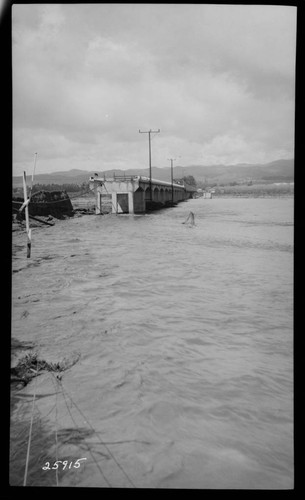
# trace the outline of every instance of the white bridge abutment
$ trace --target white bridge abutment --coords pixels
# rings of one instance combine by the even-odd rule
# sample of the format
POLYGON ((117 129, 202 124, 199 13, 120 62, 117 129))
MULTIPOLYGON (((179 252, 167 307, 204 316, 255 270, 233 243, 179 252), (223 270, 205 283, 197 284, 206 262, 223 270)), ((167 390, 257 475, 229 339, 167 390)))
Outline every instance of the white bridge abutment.
POLYGON ((130 214, 134 214, 134 193, 133 191, 128 193, 128 213, 130 214))
POLYGON ((111 192, 112 206, 112 213, 117 213, 117 194, 118 193, 114 192, 112 194, 111 192))

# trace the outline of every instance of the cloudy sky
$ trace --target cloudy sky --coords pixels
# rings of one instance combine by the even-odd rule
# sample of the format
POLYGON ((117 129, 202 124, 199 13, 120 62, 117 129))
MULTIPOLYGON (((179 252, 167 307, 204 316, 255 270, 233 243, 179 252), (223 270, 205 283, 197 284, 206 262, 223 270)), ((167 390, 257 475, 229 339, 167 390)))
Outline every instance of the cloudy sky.
POLYGON ((36 173, 44 173, 75 168, 101 171, 109 169, 148 168, 148 135, 138 131, 161 129, 159 134, 152 134, 152 165, 169 168, 168 158, 179 158, 174 165, 204 165, 267 162, 282 158, 292 158, 294 154, 294 108, 296 29, 296 8, 291 6, 178 4, 43 4, 13 5, 12 16, 13 83, 13 175, 21 175, 23 170, 32 173, 35 153, 38 152, 36 173))

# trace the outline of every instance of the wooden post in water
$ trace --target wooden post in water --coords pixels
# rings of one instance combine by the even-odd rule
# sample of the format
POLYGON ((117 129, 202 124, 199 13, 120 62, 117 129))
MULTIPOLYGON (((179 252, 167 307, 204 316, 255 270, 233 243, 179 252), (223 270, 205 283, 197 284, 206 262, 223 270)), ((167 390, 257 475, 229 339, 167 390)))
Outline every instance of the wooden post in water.
MULTIPOLYGON (((31 254, 31 231, 29 223, 29 213, 28 202, 25 206, 25 218, 26 222, 27 240, 27 258, 30 258, 31 254)), ((26 203, 28 199, 27 194, 26 176, 26 172, 24 170, 23 177, 23 183, 24 199, 24 203, 26 203)))

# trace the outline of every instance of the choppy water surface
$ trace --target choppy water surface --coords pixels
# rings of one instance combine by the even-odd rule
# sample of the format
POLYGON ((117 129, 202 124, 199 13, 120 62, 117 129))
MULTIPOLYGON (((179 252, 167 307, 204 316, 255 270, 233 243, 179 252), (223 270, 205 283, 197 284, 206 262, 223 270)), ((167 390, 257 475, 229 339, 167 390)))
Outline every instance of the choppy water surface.
POLYGON ((293 286, 293 199, 201 199, 181 203, 178 207, 143 216, 87 216, 57 222, 55 226, 32 230, 32 257, 26 260, 26 234, 14 232, 12 336, 21 341, 35 342, 41 358, 55 361, 80 353, 80 361, 64 373, 61 383, 50 373, 42 375, 18 393, 12 413, 11 446, 11 484, 22 484, 23 480, 33 393, 37 393, 27 484, 108 487, 196 488, 291 488, 293 484, 293 328, 292 320, 293 286), (46 471, 40 469, 46 461, 81 459, 86 458, 79 469, 54 470, 46 471), (195 227, 182 224, 191 210, 195 213, 195 227))

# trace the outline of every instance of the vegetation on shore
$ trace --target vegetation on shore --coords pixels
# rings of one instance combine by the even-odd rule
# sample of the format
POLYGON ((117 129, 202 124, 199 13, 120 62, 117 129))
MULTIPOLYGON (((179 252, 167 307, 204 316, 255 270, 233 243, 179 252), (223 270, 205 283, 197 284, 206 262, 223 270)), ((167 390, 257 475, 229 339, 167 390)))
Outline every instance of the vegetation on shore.
POLYGON ((214 194, 217 196, 223 196, 246 197, 268 197, 289 196, 293 196, 294 192, 294 183, 279 183, 269 184, 256 184, 217 186, 213 187, 214 194))
MULTIPOLYGON (((61 184, 55 183, 42 184, 38 183, 33 185, 32 190, 32 194, 42 191, 51 192, 59 191, 63 192, 72 193, 81 193, 88 190, 88 182, 84 182, 80 184, 72 183, 65 183, 61 184)), ((13 187, 13 197, 19 197, 19 196, 23 197, 23 187, 13 187)))
POLYGON ((192 176, 184 176, 180 181, 186 183, 204 191, 212 191, 214 195, 219 196, 246 197, 263 197, 292 196, 294 193, 294 182, 254 182, 251 180, 246 180, 238 182, 234 181, 227 183, 206 182, 198 181, 192 176))
POLYGON ((32 379, 40 374, 44 371, 54 372, 58 374, 57 375, 71 367, 79 360, 80 356, 79 353, 70 359, 65 358, 61 361, 56 363, 51 363, 44 360, 38 358, 38 352, 33 353, 29 353, 19 359, 18 364, 14 367, 11 368, 11 383, 17 383, 17 385, 22 387, 28 384, 32 379))

